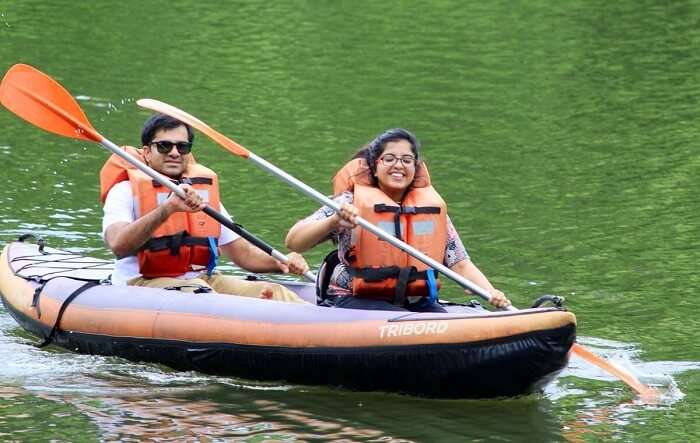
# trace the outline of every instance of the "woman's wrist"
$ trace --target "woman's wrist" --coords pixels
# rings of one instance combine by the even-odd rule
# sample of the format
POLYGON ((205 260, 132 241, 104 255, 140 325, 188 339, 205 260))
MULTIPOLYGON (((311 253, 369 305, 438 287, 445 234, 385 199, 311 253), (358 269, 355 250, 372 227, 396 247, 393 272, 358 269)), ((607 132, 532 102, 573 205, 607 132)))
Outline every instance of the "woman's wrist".
POLYGON ((334 212, 332 216, 327 219, 329 223, 328 224, 328 229, 326 233, 327 234, 338 230, 341 221, 340 216, 338 212, 334 212))

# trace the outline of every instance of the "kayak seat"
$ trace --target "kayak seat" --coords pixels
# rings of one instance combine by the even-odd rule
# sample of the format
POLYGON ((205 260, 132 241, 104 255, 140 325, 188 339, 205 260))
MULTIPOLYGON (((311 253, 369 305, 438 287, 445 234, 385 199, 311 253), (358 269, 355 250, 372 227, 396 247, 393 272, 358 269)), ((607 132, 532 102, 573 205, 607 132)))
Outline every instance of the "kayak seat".
POLYGON ((316 281, 316 286, 317 304, 323 306, 330 306, 326 301, 328 297, 327 292, 331 277, 335 268, 340 262, 337 250, 333 250, 324 258, 319 268, 316 281))

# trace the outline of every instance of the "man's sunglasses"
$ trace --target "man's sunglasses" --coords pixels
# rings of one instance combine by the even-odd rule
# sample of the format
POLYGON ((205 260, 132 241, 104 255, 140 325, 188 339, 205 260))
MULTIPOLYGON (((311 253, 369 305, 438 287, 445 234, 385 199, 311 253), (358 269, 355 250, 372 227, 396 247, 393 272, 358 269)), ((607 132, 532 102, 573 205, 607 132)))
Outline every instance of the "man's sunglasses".
POLYGON ((163 140, 161 141, 155 141, 151 142, 151 145, 155 145, 158 152, 162 154, 166 154, 170 153, 173 147, 177 147, 176 148, 179 154, 183 155, 190 154, 192 147, 192 143, 188 142, 175 142, 163 140))

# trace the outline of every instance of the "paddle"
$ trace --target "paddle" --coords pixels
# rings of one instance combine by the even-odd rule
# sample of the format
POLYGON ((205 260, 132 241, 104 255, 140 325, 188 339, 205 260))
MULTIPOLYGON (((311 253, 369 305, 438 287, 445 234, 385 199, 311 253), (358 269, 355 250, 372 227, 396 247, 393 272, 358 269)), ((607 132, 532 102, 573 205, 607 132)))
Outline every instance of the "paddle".
MULTIPOLYGON (((0 102, 9 110, 33 125, 52 133, 71 138, 96 142, 142 171, 180 197, 186 198, 185 192, 171 181, 99 134, 92 126, 77 102, 66 89, 50 77, 33 67, 25 64, 17 64, 10 68, 0 84, 0 102)), ((233 222, 211 207, 207 206, 202 211, 223 225, 235 232, 258 248, 282 263, 288 263, 288 257, 244 229, 241 225, 233 222)), ((312 272, 308 271, 303 275, 312 282, 317 278, 312 272)))
MULTIPOLYGON (((171 116, 201 131, 227 150, 235 155, 252 161, 257 165, 320 202, 336 211, 340 210, 341 205, 256 155, 195 117, 171 105, 152 99, 140 99, 136 103, 142 107, 171 116)), ((489 292, 407 244, 360 217, 356 221, 362 227, 433 268, 480 296, 488 302, 492 297, 489 292)), ((658 391, 641 383, 631 374, 615 366, 574 342, 571 351, 588 362, 619 378, 642 396, 650 399, 658 396, 658 391)), ((510 305, 509 310, 518 310, 510 305)))

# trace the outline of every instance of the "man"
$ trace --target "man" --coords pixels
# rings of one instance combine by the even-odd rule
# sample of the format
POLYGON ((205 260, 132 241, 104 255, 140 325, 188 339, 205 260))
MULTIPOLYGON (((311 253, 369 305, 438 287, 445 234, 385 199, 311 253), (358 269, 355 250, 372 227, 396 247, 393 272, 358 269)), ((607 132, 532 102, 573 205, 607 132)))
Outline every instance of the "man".
POLYGON ((201 211, 208 205, 230 219, 219 199, 218 181, 215 173, 194 161, 191 151, 194 135, 191 127, 167 115, 157 114, 147 120, 141 133, 142 149, 124 148, 141 159, 154 170, 177 182, 186 195, 184 200, 114 154, 100 172, 101 198, 104 204, 103 238, 117 258, 112 276, 113 284, 176 288, 186 291, 200 290, 301 303, 302 299, 281 285, 265 282, 254 282, 213 272, 219 250, 231 261, 251 272, 290 272, 302 274, 309 269, 302 255, 290 252, 288 265, 280 263, 201 211))

